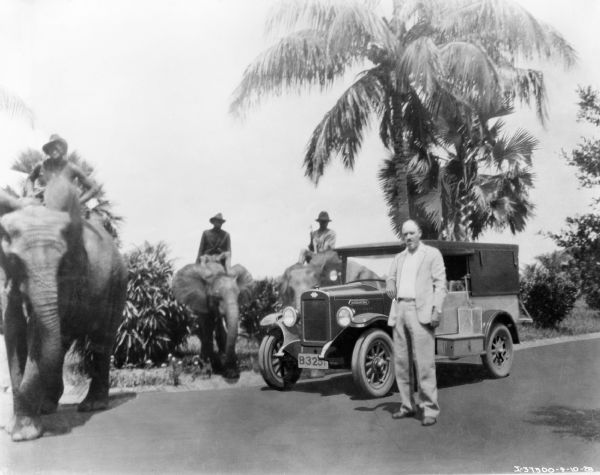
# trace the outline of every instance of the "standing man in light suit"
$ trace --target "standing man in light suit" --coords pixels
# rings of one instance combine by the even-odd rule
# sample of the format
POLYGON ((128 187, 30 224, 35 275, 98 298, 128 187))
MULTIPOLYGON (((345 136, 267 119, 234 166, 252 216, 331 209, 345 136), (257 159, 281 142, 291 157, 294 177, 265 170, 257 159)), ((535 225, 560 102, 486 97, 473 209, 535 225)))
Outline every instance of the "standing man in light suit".
POLYGON ((386 294, 393 300, 388 321, 388 325, 393 327, 395 373, 401 401, 401 408, 391 416, 396 419, 416 416, 416 409, 413 390, 413 376, 417 380, 420 406, 423 414, 422 425, 427 426, 435 424, 439 413, 435 364, 435 342, 434 329, 439 325, 443 302, 446 292, 446 277, 443 259, 439 250, 421 243, 421 229, 415 221, 409 220, 402 225, 402 234, 407 248, 395 256, 389 272, 386 287, 386 294), (417 375, 412 375, 413 363, 417 375))

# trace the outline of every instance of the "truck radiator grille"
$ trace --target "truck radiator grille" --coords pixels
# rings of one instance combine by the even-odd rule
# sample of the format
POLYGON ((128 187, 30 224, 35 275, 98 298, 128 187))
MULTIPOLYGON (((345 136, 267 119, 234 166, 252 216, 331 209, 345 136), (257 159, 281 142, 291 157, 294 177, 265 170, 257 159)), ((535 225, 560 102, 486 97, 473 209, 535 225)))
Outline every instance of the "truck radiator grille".
POLYGON ((327 341, 329 338, 329 315, 328 300, 302 300, 302 311, 304 339, 310 341, 327 341))

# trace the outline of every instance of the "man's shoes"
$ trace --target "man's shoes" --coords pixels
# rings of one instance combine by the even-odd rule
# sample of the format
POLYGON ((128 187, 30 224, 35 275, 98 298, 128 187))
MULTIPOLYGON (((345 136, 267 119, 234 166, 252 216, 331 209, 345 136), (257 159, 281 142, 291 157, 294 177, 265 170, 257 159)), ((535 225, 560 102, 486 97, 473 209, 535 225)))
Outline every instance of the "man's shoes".
POLYGON ((436 418, 432 417, 424 417, 422 420, 422 425, 425 426, 429 426, 433 425, 437 422, 436 418))
POLYGON ((394 419, 398 419, 411 418, 415 416, 415 412, 413 411, 397 411, 392 414, 392 418, 394 419))

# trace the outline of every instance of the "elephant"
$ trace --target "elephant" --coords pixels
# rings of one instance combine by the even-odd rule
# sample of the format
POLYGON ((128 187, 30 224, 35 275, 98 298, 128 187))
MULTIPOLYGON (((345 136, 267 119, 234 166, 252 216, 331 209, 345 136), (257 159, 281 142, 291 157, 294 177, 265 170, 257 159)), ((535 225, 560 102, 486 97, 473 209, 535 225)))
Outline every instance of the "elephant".
MULTIPOLYGON (((305 291, 316 286, 324 286, 338 284, 342 268, 342 262, 335 251, 329 250, 313 256, 309 263, 303 264, 296 263, 287 268, 282 276, 279 290, 281 303, 283 307, 288 306, 292 306, 299 310, 301 294, 305 291)), ((351 260, 346 263, 346 282, 364 279, 379 279, 378 275, 366 267, 351 260)))
POLYGON ((208 261, 200 263, 186 265, 174 274, 172 282, 172 290, 176 300, 190 309, 197 316, 198 333, 201 343, 201 358, 210 361, 215 372, 222 372, 226 379, 239 379, 239 372, 235 350, 240 316, 239 307, 249 296, 253 285, 253 278, 247 269, 239 264, 232 266, 230 273, 226 273, 221 263, 208 261), (219 355, 215 354, 214 349, 213 338, 217 343, 219 355))
POLYGON ((7 293, 4 311, 4 330, 13 397, 13 417, 5 430, 11 434, 13 442, 39 438, 44 433, 40 415, 55 412, 64 389, 62 374, 65 353, 76 339, 88 337, 91 356, 88 370, 91 381, 87 394, 78 407, 79 412, 106 409, 108 405, 110 359, 118 327, 122 319, 126 295, 127 275, 125 264, 112 239, 100 224, 82 219, 77 189, 68 181, 59 177, 49 182, 46 191, 46 206, 38 204, 33 205, 4 193, 0 194, 0 264, 6 276, 7 293))

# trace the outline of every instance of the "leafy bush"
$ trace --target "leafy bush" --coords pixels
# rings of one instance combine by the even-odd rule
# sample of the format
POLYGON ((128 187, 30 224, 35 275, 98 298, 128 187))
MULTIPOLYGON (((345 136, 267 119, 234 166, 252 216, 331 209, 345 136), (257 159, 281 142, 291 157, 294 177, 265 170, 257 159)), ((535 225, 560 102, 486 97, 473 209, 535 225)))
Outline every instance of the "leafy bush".
POLYGON ((520 282, 520 290, 521 300, 529 312, 535 324, 540 327, 556 327, 569 313, 574 305, 578 290, 576 284, 564 273, 552 272, 542 265, 534 264, 526 268, 520 282))
POLYGON ((124 312, 124 320, 118 330, 117 339, 114 355, 114 363, 118 368, 124 365, 147 366, 147 362, 162 362, 166 360, 169 353, 174 353, 176 349, 190 333, 191 318, 183 307, 176 302, 171 292, 170 284, 173 273, 173 263, 167 258, 168 248, 164 242, 153 245, 147 243, 125 256, 128 269, 127 301, 124 312))
POLYGON ((279 301, 279 282, 271 278, 266 278, 261 280, 255 281, 248 303, 241 306, 240 311, 240 325, 243 331, 250 337, 260 340, 265 335, 259 324, 261 319, 268 314, 276 311, 281 308, 279 301))
POLYGON ((587 304, 593 309, 600 310, 600 216, 596 213, 589 213, 581 216, 567 218, 567 228, 559 234, 550 234, 556 243, 567 251, 572 258, 570 272, 576 275, 587 304))

